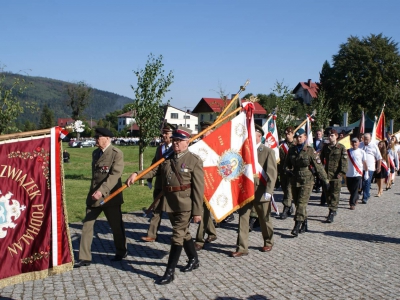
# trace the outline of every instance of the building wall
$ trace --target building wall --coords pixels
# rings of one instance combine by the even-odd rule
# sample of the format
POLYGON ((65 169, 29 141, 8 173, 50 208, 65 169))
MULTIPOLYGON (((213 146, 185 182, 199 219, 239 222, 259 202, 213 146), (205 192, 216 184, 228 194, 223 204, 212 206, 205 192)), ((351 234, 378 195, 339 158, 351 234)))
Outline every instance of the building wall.
POLYGON ((197 134, 198 132, 198 117, 194 115, 170 106, 168 106, 166 113, 164 119, 165 117, 166 122, 171 124, 175 126, 179 125, 180 126, 186 127, 192 130, 192 134, 197 134))

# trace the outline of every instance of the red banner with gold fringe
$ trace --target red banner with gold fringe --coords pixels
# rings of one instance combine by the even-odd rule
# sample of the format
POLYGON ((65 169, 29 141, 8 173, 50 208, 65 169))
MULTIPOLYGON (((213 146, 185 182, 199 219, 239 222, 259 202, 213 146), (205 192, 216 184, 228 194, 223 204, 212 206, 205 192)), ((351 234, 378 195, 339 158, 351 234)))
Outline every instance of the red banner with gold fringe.
POLYGON ((30 280, 44 278, 48 276, 72 269, 73 265, 72 249, 67 221, 64 194, 61 157, 60 128, 51 128, 51 135, 22 138, 0 142, 0 281, 0 288, 8 285, 30 280))

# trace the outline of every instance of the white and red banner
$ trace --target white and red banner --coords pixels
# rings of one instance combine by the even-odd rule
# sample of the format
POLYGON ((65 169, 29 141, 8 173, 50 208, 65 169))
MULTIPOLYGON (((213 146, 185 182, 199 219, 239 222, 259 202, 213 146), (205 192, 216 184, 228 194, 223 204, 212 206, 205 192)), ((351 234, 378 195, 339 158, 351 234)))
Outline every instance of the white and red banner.
POLYGON ((72 269, 73 263, 72 249, 67 221, 63 186, 61 145, 60 141, 61 129, 57 127, 51 129, 51 134, 26 138, 20 138, 13 140, 0 141, 0 280, 0 288, 28 280, 44 278, 50 275, 60 273, 72 269))
POLYGON ((254 104, 247 102, 242 104, 243 110, 240 114, 214 131, 206 137, 188 148, 190 151, 198 155, 203 161, 205 187, 204 192, 204 197, 207 205, 215 218, 216 222, 220 222, 231 213, 254 199, 254 177, 256 173, 256 169, 257 155, 255 147, 255 132, 253 114, 254 104))
POLYGON ((264 143, 266 147, 270 148, 274 151, 277 163, 279 163, 279 142, 278 131, 276 125, 276 114, 272 114, 265 123, 262 128, 264 132, 265 143, 264 141, 264 143))

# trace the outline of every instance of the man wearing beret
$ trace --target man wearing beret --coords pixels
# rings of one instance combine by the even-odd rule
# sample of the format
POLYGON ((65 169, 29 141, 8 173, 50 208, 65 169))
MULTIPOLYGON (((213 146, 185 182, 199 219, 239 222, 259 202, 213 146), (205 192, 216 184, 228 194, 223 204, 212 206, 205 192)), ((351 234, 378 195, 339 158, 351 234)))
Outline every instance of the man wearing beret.
MULTIPOLYGON (((164 198, 162 194, 162 179, 157 174, 155 181, 153 195, 153 199, 159 198, 158 204, 156 206, 153 212, 153 215, 150 221, 150 225, 148 231, 147 236, 142 237, 142 240, 146 242, 153 242, 156 240, 159 227, 161 223, 162 213, 162 209, 164 198)), ((161 159, 166 152, 171 148, 172 144, 172 138, 173 125, 166 123, 162 130, 162 136, 163 142, 156 150, 156 152, 151 164, 152 165, 161 159)), ((152 189, 152 178, 147 180, 149 188, 152 189)))
POLYGON ((284 169, 290 177, 290 182, 292 190, 293 200, 296 207, 295 224, 291 234, 297 237, 299 233, 307 232, 307 207, 312 190, 314 179, 313 171, 315 171, 322 181, 327 185, 329 185, 329 181, 319 158, 312 147, 306 144, 306 135, 305 130, 301 128, 295 133, 296 145, 290 148, 284 164, 284 169))
MULTIPOLYGON (((165 161, 142 177, 144 179, 151 178, 159 174, 162 181, 162 188, 165 194, 162 210, 167 212, 172 225, 172 235, 170 252, 166 270, 164 274, 156 283, 159 284, 168 284, 174 280, 175 269, 183 248, 189 259, 188 264, 180 270, 183 272, 189 272, 199 267, 199 262, 195 246, 189 231, 189 226, 191 218, 196 223, 201 221, 204 192, 204 181, 203 162, 199 157, 188 150, 191 133, 190 129, 184 127, 178 126, 174 131, 172 135, 172 145, 174 153, 168 157, 165 161)), ((129 186, 134 183, 138 173, 134 172, 125 182, 129 186)))
POLYGON ((86 215, 83 221, 82 235, 80 243, 79 256, 80 261, 76 263, 75 267, 87 266, 91 264, 92 255, 91 254, 91 246, 93 238, 93 229, 95 221, 102 211, 104 212, 113 234, 114 243, 116 250, 116 254, 112 260, 119 261, 127 256, 127 250, 125 230, 122 218, 121 206, 123 202, 122 192, 100 207, 100 203, 108 196, 122 186, 121 176, 124 168, 123 152, 111 145, 111 138, 113 135, 107 128, 96 128, 95 135, 97 149, 92 152, 92 175, 91 186, 86 201, 86 215))
MULTIPOLYGON (((204 247, 204 243, 211 243, 217 239, 217 235, 215 226, 211 217, 210 211, 203 200, 203 213, 202 218, 199 224, 196 236, 196 240, 195 247, 198 252, 204 247), (207 238, 205 240, 205 234, 207 234, 207 238)), ((200 122, 201 130, 202 131, 210 127, 210 129, 203 134, 202 138, 206 137, 214 131, 210 126, 213 124, 211 122, 203 121, 205 122, 200 122)))
POLYGON ((337 142, 338 134, 336 130, 332 129, 329 133, 329 144, 325 144, 321 151, 320 156, 321 161, 325 164, 325 170, 327 174, 329 182, 329 190, 324 187, 324 192, 326 196, 328 207, 329 205, 329 213, 327 217, 327 222, 332 223, 338 207, 340 196, 342 177, 346 174, 348 165, 347 158, 347 151, 345 147, 341 144, 337 142))
POLYGON ((256 124, 255 127, 256 144, 257 150, 258 162, 267 176, 267 181, 265 185, 258 177, 254 177, 254 185, 255 191, 254 200, 248 203, 239 209, 239 223, 237 243, 237 247, 236 252, 231 253, 231 257, 239 257, 248 255, 249 220, 252 208, 254 208, 258 217, 263 238, 264 245, 261 249, 262 252, 267 252, 271 251, 274 243, 273 236, 273 225, 270 218, 271 210, 271 200, 277 176, 277 165, 274 151, 261 143, 261 137, 265 135, 262 127, 256 124))
POLYGON ((279 150, 279 155, 280 161, 278 167, 279 176, 282 189, 283 193, 283 200, 282 202, 284 207, 282 212, 280 215, 280 219, 286 219, 292 212, 292 195, 290 183, 290 178, 285 172, 284 167, 284 163, 289 150, 294 144, 293 138, 294 136, 293 128, 289 126, 285 130, 285 141, 280 145, 279 150))

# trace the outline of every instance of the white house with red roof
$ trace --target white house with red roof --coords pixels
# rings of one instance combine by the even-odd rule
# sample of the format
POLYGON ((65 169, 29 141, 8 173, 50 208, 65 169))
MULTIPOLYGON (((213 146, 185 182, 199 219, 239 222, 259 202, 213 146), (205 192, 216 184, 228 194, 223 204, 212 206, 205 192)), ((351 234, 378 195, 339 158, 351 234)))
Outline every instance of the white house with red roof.
POLYGON ((135 123, 134 112, 132 111, 128 111, 130 112, 127 112, 117 116, 118 120, 118 132, 119 132, 131 124, 135 123))
POLYGON ((299 82, 295 88, 293 89, 292 94, 295 94, 295 99, 299 100, 302 99, 304 104, 310 105, 313 99, 316 99, 318 95, 319 88, 318 83, 312 82, 313 81, 309 78, 307 82, 299 82))
MULTIPOLYGON (((202 98, 193 110, 192 112, 197 114, 199 123, 205 121, 214 122, 218 116, 226 106, 230 103, 231 99, 224 100, 220 98, 202 98)), ((255 107, 254 116, 255 122, 261 126, 266 122, 266 110, 257 102, 254 103, 255 107)), ((241 102, 247 101, 242 99, 241 102)))

